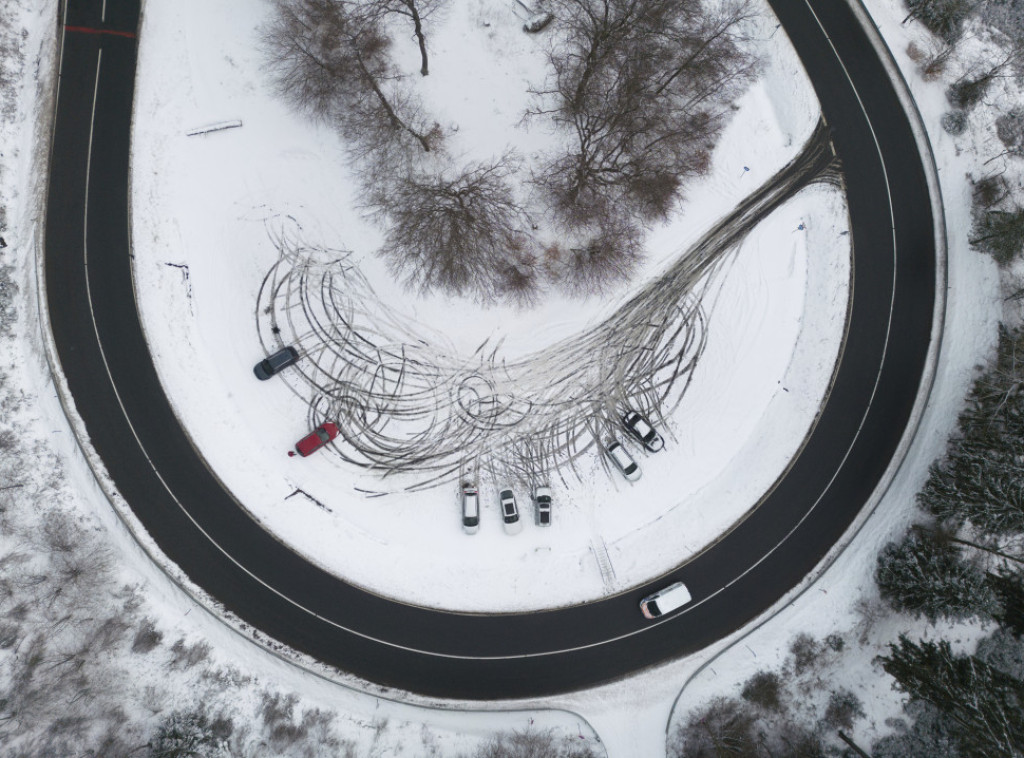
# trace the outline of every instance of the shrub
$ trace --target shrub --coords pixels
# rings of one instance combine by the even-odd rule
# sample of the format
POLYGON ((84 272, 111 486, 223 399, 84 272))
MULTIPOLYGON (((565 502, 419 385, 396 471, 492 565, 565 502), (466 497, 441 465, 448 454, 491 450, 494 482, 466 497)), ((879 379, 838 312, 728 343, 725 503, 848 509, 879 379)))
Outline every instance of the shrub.
POLYGON ((171 660, 168 665, 172 669, 188 669, 202 662, 208 658, 210 650, 210 646, 204 642, 198 642, 189 646, 186 645, 184 639, 179 639, 173 645, 171 649, 171 660))
POLYGON ((968 116, 966 111, 957 109, 949 111, 943 114, 940 121, 943 130, 952 136, 960 136, 965 132, 968 125, 968 116))
POLYGON ((148 653, 160 644, 163 638, 163 634, 156 628, 154 622, 150 619, 143 619, 138 628, 134 637, 131 650, 135 653, 148 653))
POLYGON ((780 695, 781 687, 781 680, 777 672, 761 671, 754 674, 744 685, 741 692, 742 698, 769 711, 778 712, 782 710, 783 706, 780 695))
POLYGON ((855 694, 845 689, 840 689, 833 692, 830 696, 823 719, 824 723, 832 729, 851 729, 855 720, 864 717, 865 713, 861 702, 855 694))
POLYGON ((815 665, 821 652, 821 644, 807 633, 801 633, 795 637, 790 646, 790 652, 793 657, 793 668, 796 675, 801 674, 815 665))

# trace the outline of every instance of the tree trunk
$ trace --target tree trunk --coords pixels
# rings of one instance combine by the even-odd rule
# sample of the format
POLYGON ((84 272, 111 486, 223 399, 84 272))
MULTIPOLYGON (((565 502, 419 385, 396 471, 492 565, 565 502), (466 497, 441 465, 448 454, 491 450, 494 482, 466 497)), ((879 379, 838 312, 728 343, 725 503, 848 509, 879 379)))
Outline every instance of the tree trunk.
POLYGON ((402 0, 408 8, 414 24, 414 32, 418 42, 421 56, 421 67, 420 72, 422 76, 427 76, 429 72, 428 67, 428 56, 425 41, 425 36, 423 32, 421 18, 418 12, 415 0, 402 0))

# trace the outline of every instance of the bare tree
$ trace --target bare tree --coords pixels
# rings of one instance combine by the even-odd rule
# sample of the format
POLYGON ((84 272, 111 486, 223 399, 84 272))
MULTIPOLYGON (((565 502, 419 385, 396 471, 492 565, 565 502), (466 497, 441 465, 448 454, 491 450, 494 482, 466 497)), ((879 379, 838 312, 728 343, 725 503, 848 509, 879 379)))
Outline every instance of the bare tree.
POLYGON ((530 238, 521 231, 525 224, 524 214, 514 198, 507 179, 515 159, 507 155, 492 164, 471 164, 456 174, 411 175, 398 179, 374 198, 375 210, 390 222, 381 252, 389 261, 391 267, 409 286, 424 290, 436 288, 458 295, 470 293, 483 296, 500 294, 502 278, 522 289, 530 279, 532 254, 530 238))
POLYGON ((541 102, 527 116, 549 115, 569 133, 572 146, 568 152, 549 161, 536 178, 570 225, 593 222, 602 212, 602 197, 627 203, 645 219, 664 218, 677 198, 684 178, 706 170, 709 151, 724 122, 728 101, 750 77, 755 64, 738 45, 739 28, 752 14, 744 2, 730 4, 718 13, 709 13, 695 0, 558 0, 558 15, 566 31, 564 39, 548 52, 554 77, 537 93, 541 102))
POLYGON ((636 270, 643 259, 642 232, 638 225, 622 213, 604 205, 606 212, 592 226, 584 230, 568 233, 569 243, 548 246, 546 263, 549 276, 570 296, 581 297, 605 291, 616 284, 628 279, 636 270))
POLYGON ((439 0, 376 0, 375 7, 379 12, 401 15, 409 18, 413 25, 413 35, 417 42, 421 59, 420 74, 426 77, 429 73, 429 67, 425 33, 423 28, 425 19, 439 6, 439 0))
POLYGON ((349 134, 378 133, 381 129, 405 133, 416 141, 425 153, 431 150, 430 132, 407 118, 396 104, 397 95, 389 91, 387 83, 395 78, 388 53, 390 41, 381 27, 380 14, 369 13, 359 5, 336 0, 278 0, 273 17, 263 35, 269 61, 279 93, 299 108, 320 119, 340 122, 341 129, 349 134))

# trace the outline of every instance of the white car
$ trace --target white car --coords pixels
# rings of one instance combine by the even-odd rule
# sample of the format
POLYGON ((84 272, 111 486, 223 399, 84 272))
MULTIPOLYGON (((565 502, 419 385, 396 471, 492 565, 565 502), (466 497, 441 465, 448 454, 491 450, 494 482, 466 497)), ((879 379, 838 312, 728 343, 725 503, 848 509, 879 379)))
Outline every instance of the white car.
POLYGON ((511 488, 505 488, 500 491, 499 495, 504 531, 510 535, 518 534, 523 528, 514 494, 511 488))
POLYGON ((607 446, 607 454, 614 464, 628 481, 635 482, 641 478, 641 472, 639 466, 626 449, 618 441, 614 440, 607 446))
POLYGON ((462 523, 464 531, 468 534, 474 534, 479 531, 479 497, 477 489, 469 483, 464 483, 462 489, 462 523))
POLYGON ((692 597, 686 586, 681 582, 677 582, 644 598, 640 603, 640 610, 647 619, 654 619, 677 610, 691 601, 692 597))

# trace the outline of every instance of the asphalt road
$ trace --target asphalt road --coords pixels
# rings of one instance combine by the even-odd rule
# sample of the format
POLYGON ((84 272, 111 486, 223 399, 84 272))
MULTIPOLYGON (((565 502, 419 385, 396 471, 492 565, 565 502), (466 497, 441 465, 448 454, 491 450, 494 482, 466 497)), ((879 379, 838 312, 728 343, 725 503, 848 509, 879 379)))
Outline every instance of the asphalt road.
POLYGON ((68 0, 46 222, 45 277, 52 332, 76 407, 116 486, 163 551, 223 606, 273 639, 375 683, 438 696, 479 699, 533 696, 588 687, 699 649, 732 632, 769 607, 813 569, 866 503, 896 450, 918 391, 929 345, 936 274, 932 221, 925 179, 908 122, 879 61, 845 4, 836 0, 774 0, 773 6, 811 75, 844 167, 855 253, 848 335, 831 392, 814 432, 788 471, 750 517, 700 556, 649 585, 594 603, 548 612, 500 615, 448 613, 395 603, 350 586, 307 563, 252 522, 194 452, 164 396, 140 327, 132 286, 128 194, 129 146, 139 0, 68 0), (636 606, 642 595, 677 578, 687 582, 696 600, 682 612, 658 623, 644 622, 636 606))

